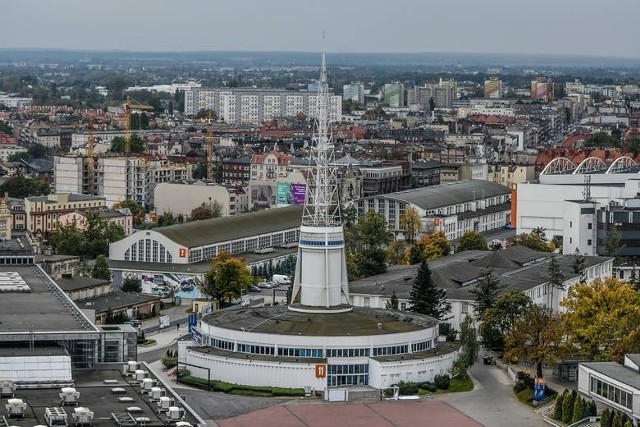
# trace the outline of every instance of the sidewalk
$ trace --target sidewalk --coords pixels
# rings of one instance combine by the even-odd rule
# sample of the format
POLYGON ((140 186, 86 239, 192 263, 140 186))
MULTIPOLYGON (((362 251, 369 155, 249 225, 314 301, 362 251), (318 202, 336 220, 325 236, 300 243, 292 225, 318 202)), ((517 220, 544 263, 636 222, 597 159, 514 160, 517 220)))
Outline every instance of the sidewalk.
POLYGON ((145 339, 153 339, 157 343, 147 346, 138 345, 138 353, 141 354, 156 350, 156 349, 168 347, 176 342, 181 337, 188 334, 186 324, 178 329, 174 327, 169 327, 159 331, 146 333, 145 334, 145 339))

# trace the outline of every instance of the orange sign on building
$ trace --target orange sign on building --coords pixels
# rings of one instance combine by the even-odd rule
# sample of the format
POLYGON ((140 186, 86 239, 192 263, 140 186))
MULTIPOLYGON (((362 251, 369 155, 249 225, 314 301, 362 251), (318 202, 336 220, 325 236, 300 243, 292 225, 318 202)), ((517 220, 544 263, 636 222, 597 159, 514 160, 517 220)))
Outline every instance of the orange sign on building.
POLYGON ((315 367, 315 374, 316 378, 325 378, 327 374, 327 365, 323 364, 317 364, 315 367))
POLYGON ((180 248, 179 251, 179 257, 184 258, 187 256, 187 249, 185 248, 180 248))

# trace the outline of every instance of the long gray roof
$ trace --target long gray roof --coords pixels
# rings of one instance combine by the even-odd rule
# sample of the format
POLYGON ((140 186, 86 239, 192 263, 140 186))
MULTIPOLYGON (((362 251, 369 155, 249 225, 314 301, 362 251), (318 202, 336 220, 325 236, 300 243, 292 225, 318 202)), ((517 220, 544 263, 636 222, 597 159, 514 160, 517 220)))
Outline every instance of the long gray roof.
MULTIPOLYGON (((545 252, 540 252, 521 246, 516 246, 495 252, 487 251, 466 251, 428 262, 435 285, 446 290, 447 298, 458 300, 474 300, 474 296, 469 291, 475 287, 476 279, 480 276, 484 269, 491 268, 493 273, 508 290, 512 289, 525 291, 549 281, 549 263, 553 254, 545 252)), ((394 266, 385 273, 349 283, 351 294, 366 294, 390 297, 394 291, 399 299, 408 299, 419 265, 410 266, 394 266)), ((579 275, 573 271, 575 255, 557 255, 558 263, 566 281, 579 275)), ((585 258, 585 268, 604 262, 611 258, 592 256, 585 258)))
POLYGON ((295 228, 301 226, 302 206, 290 206, 276 209, 270 209, 234 216, 195 221, 153 229, 175 242, 187 247, 195 247, 270 233, 277 231, 295 228))
POLYGON ((615 362, 588 362, 581 364, 584 366, 608 377, 614 379, 635 389, 640 391, 640 374, 639 374, 631 369, 619 364, 615 362))
POLYGON ((417 206, 422 209, 427 210, 469 202, 480 199, 510 194, 510 189, 500 184, 495 183, 483 180, 470 180, 435 186, 425 187, 379 196, 371 196, 377 198, 381 197, 406 202, 417 206))

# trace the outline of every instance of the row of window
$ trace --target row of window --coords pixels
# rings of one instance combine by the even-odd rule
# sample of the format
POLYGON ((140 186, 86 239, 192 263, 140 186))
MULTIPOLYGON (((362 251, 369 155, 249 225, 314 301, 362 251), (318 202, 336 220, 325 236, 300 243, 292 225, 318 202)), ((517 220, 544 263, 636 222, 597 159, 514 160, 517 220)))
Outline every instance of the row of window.
POLYGON ((427 340, 422 342, 415 343, 411 344, 412 352, 415 352, 424 351, 432 348, 432 340, 427 340))
POLYGON ((380 356, 384 356, 402 354, 408 354, 408 345, 400 345, 398 346, 376 347, 373 348, 373 357, 380 356))
MULTIPOLYGON (((287 357, 316 358, 320 358, 324 357, 325 351, 321 348, 300 348, 278 347, 277 351, 277 355, 287 357)), ((326 349, 326 357, 368 357, 370 354, 370 348, 353 348, 349 349, 326 349)), ((275 347, 250 344, 238 343, 236 352, 254 354, 275 355, 275 347)), ((384 356, 408 353, 408 345, 398 345, 400 346, 377 347, 373 348, 373 356, 384 356)), ((234 351, 234 342, 212 338, 209 344, 213 347, 231 351, 234 351)), ((431 349, 433 344, 431 340, 412 344, 412 351, 416 352, 431 349)))
POLYGON ((620 405, 630 410, 633 410, 633 394, 628 392, 608 383, 596 378, 592 377, 590 379, 590 391, 610 401, 620 405))
POLYGON ((167 263, 172 263, 172 255, 162 244, 155 240, 149 239, 144 239, 132 244, 129 249, 125 250, 124 261, 154 262, 167 263))

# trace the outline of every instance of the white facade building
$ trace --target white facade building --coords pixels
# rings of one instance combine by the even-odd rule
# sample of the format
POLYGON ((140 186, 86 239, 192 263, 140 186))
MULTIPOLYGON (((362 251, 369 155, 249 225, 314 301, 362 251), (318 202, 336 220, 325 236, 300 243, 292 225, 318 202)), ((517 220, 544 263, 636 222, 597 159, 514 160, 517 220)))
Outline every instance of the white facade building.
MULTIPOLYGON (((204 89, 198 88, 185 91, 185 114, 194 115, 203 109, 213 109, 228 124, 259 124, 267 120, 277 117, 293 117, 300 113, 312 118, 318 117, 318 94, 314 92, 294 92, 276 89, 228 88, 204 89)), ((342 96, 329 96, 329 110, 332 121, 338 121, 342 114, 342 96)))
POLYGON ((242 197, 242 194, 238 194, 221 185, 207 183, 199 181, 194 182, 190 181, 187 182, 181 182, 161 183, 157 185, 154 190, 154 204, 155 210, 158 215, 169 212, 175 216, 182 215, 187 219, 190 215, 192 210, 204 204, 208 206, 216 202, 220 205, 222 217, 236 214, 248 208, 248 197, 242 197))
POLYGON ((363 105, 365 100, 365 92, 363 84, 355 83, 356 84, 343 85, 343 100, 350 100, 358 103, 363 105))

